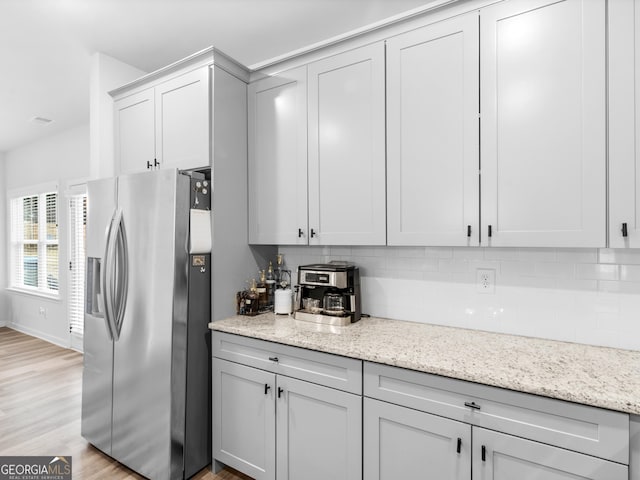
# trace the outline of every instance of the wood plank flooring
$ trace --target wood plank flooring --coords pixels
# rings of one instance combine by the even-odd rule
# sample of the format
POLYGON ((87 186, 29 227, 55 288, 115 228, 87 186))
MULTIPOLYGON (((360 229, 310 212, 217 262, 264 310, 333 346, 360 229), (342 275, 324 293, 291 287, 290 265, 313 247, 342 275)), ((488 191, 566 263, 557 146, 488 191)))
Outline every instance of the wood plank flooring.
MULTIPOLYGON (((63 348, 2 326, 0 330, 0 455, 72 456, 73 478, 90 480, 105 479, 139 479, 143 478, 88 444, 80 435, 82 372, 82 357, 80 353, 63 348)), ((206 467, 193 478, 199 480, 251 480, 247 476, 229 469, 215 475, 206 467)))

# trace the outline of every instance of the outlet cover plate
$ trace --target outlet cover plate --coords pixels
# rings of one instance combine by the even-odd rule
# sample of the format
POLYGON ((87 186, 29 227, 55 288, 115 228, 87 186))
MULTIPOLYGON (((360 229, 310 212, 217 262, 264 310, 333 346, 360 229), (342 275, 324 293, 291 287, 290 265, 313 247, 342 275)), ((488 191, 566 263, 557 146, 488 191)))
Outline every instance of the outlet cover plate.
POLYGON ((483 294, 495 294, 495 283, 496 273, 495 269, 477 269, 476 274, 476 282, 477 292, 483 294))

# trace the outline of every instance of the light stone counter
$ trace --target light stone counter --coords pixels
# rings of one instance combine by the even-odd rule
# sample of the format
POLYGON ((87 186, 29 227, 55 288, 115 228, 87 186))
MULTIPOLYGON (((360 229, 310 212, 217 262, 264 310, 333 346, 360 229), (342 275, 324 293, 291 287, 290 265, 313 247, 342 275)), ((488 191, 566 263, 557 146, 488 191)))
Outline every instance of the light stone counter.
POLYGON ((211 329, 354 358, 545 396, 640 415, 640 352, 448 327, 378 318, 367 318, 346 327, 329 327, 269 313, 253 317, 237 316, 208 324, 211 329))

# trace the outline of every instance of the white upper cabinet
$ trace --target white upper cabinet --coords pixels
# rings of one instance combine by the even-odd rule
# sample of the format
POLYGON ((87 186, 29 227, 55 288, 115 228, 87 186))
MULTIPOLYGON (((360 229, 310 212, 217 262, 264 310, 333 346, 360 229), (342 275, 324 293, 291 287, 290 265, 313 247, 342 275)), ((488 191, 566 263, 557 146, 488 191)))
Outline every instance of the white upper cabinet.
POLYGON ((203 67, 162 83, 155 88, 156 118, 156 155, 161 167, 185 169, 189 169, 209 166, 210 162, 209 121, 210 109, 209 94, 210 90, 209 83, 210 67, 203 67))
POLYGON ((613 248, 631 247, 636 248, 640 247, 640 151, 637 146, 640 141, 640 102, 637 98, 640 92, 640 2, 636 0, 616 0, 609 2, 609 22, 609 245, 613 248))
POLYGON ((481 9, 481 193, 482 245, 505 246, 581 247, 604 247, 606 242, 605 6, 605 2, 598 0, 511 0, 481 9))
POLYGON ((309 244, 322 245, 384 245, 386 241, 385 162, 385 60, 384 43, 379 42, 308 64, 308 146, 309 244))
POLYGON ((474 13, 433 24, 392 38, 387 43, 387 216, 389 245, 479 245, 479 125, 478 121, 479 105, 478 79, 479 67, 478 13, 474 13))
POLYGON ((125 174, 160 168, 194 169, 210 166, 210 66, 203 66, 196 69, 131 94, 125 91, 117 94, 114 103, 115 169, 116 174, 125 174))
POLYGON ((116 161, 115 166, 116 173, 125 174, 132 173, 146 169, 147 165, 152 166, 155 158, 155 110, 153 88, 123 98, 114 102, 114 110, 115 156, 116 161))
POLYGON ((306 65, 250 84, 248 88, 249 179, 249 242, 256 244, 308 244, 307 219, 307 98, 306 65))

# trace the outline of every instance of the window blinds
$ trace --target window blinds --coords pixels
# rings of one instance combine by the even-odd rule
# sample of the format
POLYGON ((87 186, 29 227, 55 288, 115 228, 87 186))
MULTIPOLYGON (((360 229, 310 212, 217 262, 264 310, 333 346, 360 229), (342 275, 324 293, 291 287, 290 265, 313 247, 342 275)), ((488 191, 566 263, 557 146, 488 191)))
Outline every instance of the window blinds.
POLYGON ((69 196, 70 249, 69 274, 69 324, 70 332, 79 336, 83 335, 84 317, 84 292, 86 227, 87 197, 86 193, 69 196))
POLYGON ((53 192, 12 198, 10 203, 11 225, 11 287, 40 291, 46 293, 57 295, 59 288, 58 215, 58 194, 53 192))

